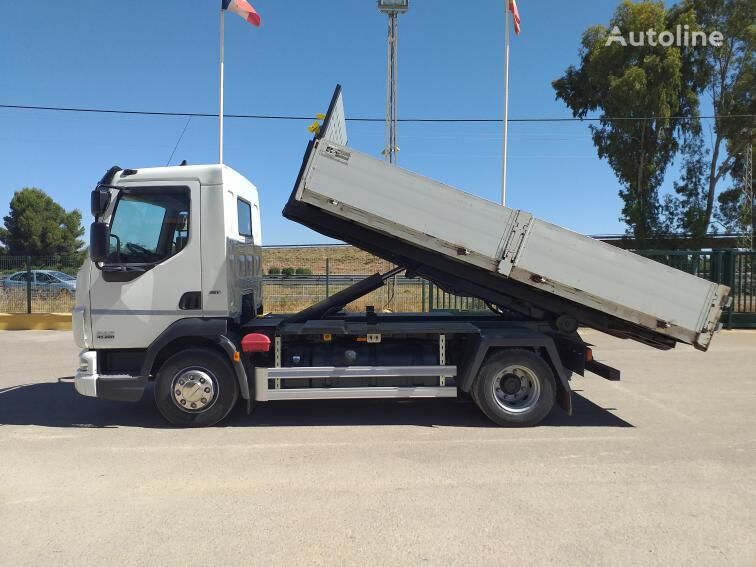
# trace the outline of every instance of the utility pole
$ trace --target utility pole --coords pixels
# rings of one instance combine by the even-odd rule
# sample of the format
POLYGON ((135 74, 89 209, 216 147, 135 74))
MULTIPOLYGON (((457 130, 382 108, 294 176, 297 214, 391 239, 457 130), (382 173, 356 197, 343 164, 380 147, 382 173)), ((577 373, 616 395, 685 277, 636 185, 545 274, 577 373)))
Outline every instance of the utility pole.
POLYGON ((505 54, 504 77, 504 106, 503 129, 502 169, 501 190, 501 202, 502 206, 506 206, 507 180, 508 136, 509 102, 509 72, 510 50, 510 12, 508 4, 505 8, 505 54))
POLYGON ((399 149, 397 145, 398 107, 397 92, 398 50, 398 19, 399 15, 408 11, 409 7, 409 0, 378 0, 378 7, 381 12, 388 15, 388 39, 387 64, 386 125, 384 155, 386 160, 391 164, 396 164, 397 153, 399 149))
POLYGON ((503 129, 502 165, 501 194, 501 202, 502 206, 506 206, 507 193, 508 141, 509 101, 509 80, 510 46, 510 15, 515 34, 519 36, 521 31, 521 20, 516 0, 505 0, 505 53, 504 76, 504 106, 503 129))
POLYGON ((218 140, 218 164, 223 165, 224 156, 223 152, 224 130, 224 70, 225 48, 225 10, 221 8, 220 15, 220 63, 219 67, 220 71, 219 96, 219 121, 218 125, 219 129, 218 140))

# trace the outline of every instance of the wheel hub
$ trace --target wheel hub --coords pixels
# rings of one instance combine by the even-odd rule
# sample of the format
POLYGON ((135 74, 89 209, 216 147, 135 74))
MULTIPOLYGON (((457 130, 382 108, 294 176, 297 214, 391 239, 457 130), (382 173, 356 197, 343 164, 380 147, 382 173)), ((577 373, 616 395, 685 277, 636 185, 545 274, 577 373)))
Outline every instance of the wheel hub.
POLYGON ((519 392, 522 387, 522 383, 521 379, 517 376, 513 374, 508 374, 502 378, 501 383, 501 387, 504 393, 508 395, 513 395, 519 392))
POLYGON ((204 370, 196 369, 183 370, 175 376, 172 382, 172 389, 173 399, 176 405, 181 409, 188 412, 198 412, 207 409, 215 400, 217 389, 216 383, 214 378, 211 374, 204 370))
POLYGON ((541 392, 540 382, 532 370, 524 366, 514 365, 502 370, 493 381, 493 392, 496 403, 504 410, 511 413, 524 413, 532 409, 538 402, 541 392))

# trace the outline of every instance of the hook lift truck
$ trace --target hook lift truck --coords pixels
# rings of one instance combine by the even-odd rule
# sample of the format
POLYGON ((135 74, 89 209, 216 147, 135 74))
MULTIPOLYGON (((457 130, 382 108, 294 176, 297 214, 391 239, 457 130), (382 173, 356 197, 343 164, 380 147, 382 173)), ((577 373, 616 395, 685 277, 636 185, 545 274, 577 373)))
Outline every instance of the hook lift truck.
POLYGON ((80 394, 111 400, 138 401, 151 381, 158 410, 176 426, 211 426, 223 420, 241 397, 249 413, 255 404, 275 400, 382 398, 471 398, 489 419, 500 425, 533 426, 544 420, 556 404, 571 415, 570 376, 588 371, 610 380, 619 380, 619 371, 598 361, 578 333, 580 325, 665 350, 682 342, 707 351, 729 299, 729 289, 539 220, 526 212, 505 208, 389 164, 349 148, 341 89, 337 87, 321 130, 309 144, 293 191, 283 212, 286 218, 372 253, 398 266, 387 273, 374 275, 296 314, 263 316, 260 212, 257 189, 236 171, 222 165, 129 169, 111 168, 93 191, 90 257, 78 274, 73 334, 82 351, 74 385, 80 394), (345 306, 379 288, 400 272, 431 281, 449 293, 480 298, 492 309, 490 314, 412 313, 344 312, 345 306))

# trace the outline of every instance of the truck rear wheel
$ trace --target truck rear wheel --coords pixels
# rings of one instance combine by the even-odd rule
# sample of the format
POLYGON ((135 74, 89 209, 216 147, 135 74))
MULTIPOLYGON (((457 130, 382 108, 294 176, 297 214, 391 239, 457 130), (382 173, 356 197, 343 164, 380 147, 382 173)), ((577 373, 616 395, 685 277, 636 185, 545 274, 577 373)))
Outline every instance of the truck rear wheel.
POLYGON ((473 386, 474 400, 486 416, 494 422, 503 426, 532 426, 541 422, 553 409, 555 402, 556 387, 554 375, 549 365, 539 356, 533 352, 524 350, 504 350, 490 355, 484 363, 473 386))
POLYGON ((193 349, 176 353, 164 363, 157 374, 154 392, 156 404, 161 414, 172 424, 183 427, 202 427, 215 425, 226 417, 236 403, 238 396, 238 387, 229 362, 220 354, 208 349, 193 349))

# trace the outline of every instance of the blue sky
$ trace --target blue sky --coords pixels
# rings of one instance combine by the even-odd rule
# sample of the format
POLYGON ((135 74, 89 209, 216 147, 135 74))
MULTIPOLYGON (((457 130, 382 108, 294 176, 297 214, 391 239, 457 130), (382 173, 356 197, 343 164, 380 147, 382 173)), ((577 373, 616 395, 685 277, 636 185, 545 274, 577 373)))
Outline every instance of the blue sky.
MULTIPOLYGON (((110 108, 159 111, 218 112, 218 0, 38 1, 33 11, 26 2, 0 2, 0 104, 110 108)), ((259 30, 230 13, 226 19, 226 112, 243 114, 310 115, 324 111, 336 82, 344 86, 347 116, 382 116, 385 111, 386 20, 372 0, 335 0, 331 2, 253 0, 264 22, 259 30)), ((25 186, 39 186, 68 208, 79 208, 89 225, 88 193, 107 168, 165 165, 185 125, 186 118, 100 115, 0 109, 0 214, 5 215, 13 191, 25 186)), ((503 1, 411 0, 409 13, 401 17, 399 33, 399 117, 501 117, 503 85, 503 1)), ((514 123, 510 129, 509 205, 585 234, 614 234, 624 232, 619 216, 618 184, 610 168, 596 156, 587 125, 579 123, 514 123)), ((520 0, 523 34, 512 41, 510 118, 571 116, 554 94, 550 82, 577 60, 580 35, 589 24, 607 23, 617 3, 611 1, 520 0)), ((292 188, 308 138, 307 123, 226 119, 225 161, 255 183, 261 194, 264 244, 325 243, 325 238, 282 218, 280 212, 292 188)), ((399 165, 495 201, 500 192, 501 128, 498 124, 405 124, 399 129, 399 165)), ((192 120, 172 162, 209 163, 217 158, 217 122, 210 117, 192 120)), ((383 147, 383 124, 350 123, 350 146, 377 155, 383 147)))

